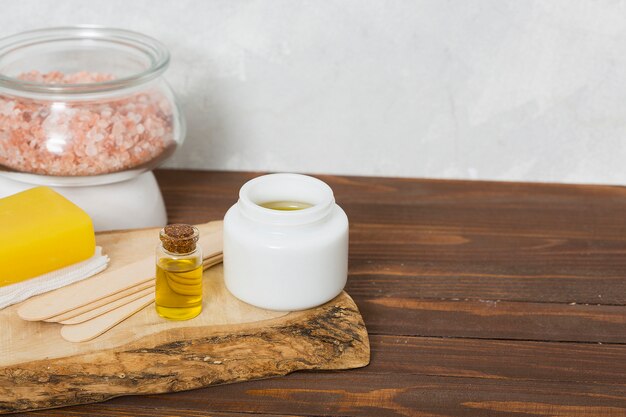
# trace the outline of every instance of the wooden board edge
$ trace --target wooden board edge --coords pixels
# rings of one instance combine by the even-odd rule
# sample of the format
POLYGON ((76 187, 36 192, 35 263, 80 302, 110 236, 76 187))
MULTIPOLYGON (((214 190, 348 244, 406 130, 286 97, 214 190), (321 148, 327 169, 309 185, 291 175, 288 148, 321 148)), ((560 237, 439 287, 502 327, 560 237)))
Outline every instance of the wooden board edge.
POLYGON ((292 313, 285 317, 239 326, 228 331, 220 331, 219 327, 178 329, 183 337, 149 347, 142 347, 142 339, 129 345, 81 356, 37 361, 0 368, 0 414, 98 402, 124 395, 153 394, 188 390, 215 385, 280 376, 299 370, 329 370, 350 369, 366 366, 370 360, 370 346, 367 331, 359 311, 351 297, 344 292, 332 301, 315 309, 292 313))

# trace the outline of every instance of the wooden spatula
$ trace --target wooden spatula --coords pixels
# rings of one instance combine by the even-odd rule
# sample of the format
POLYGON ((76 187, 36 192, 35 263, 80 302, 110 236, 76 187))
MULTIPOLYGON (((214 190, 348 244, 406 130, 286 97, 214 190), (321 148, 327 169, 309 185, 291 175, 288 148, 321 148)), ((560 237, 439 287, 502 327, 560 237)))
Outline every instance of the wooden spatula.
POLYGON ((59 315, 54 316, 44 320, 47 322, 61 322, 88 312, 92 310, 106 306, 119 300, 123 300, 130 296, 149 288, 154 291, 155 280, 153 279, 139 284, 132 287, 97 300, 91 303, 79 307, 59 315))
MULTIPOLYGON (((57 316, 52 317, 43 321, 50 322, 57 322, 63 324, 77 324, 91 319, 119 307, 148 294, 146 291, 154 291, 155 280, 152 280, 147 282, 139 284, 131 288, 104 298, 57 316)), ((203 270, 222 262, 223 257, 222 253, 203 259, 203 270)))
MULTIPOLYGON (((128 290, 137 285, 149 282, 154 280, 154 258, 150 256, 112 271, 105 271, 91 278, 45 294, 27 301, 18 308, 17 313, 22 319, 32 321, 45 320, 71 311, 117 293, 128 290)), ((222 253, 222 234, 220 230, 201 236, 199 242, 208 257, 222 253)))
POLYGON ((209 268, 223 262, 223 254, 219 253, 203 260, 203 270, 209 269, 209 268))
POLYGON ((78 324, 92 319, 115 309, 150 294, 154 293, 155 289, 153 285, 128 296, 119 299, 106 304, 70 318, 57 321, 61 324, 78 324))
MULTIPOLYGON (((64 325, 61 330, 61 334, 64 339, 73 342, 81 342, 88 341, 104 333, 115 326, 153 303, 155 296, 154 292, 89 320, 76 324, 72 324, 64 325)), ((202 268, 205 270, 222 262, 222 255, 220 254, 209 259, 205 259, 206 264, 202 268)))
MULTIPOLYGON (((150 286, 122 298, 111 300, 106 303, 101 303, 104 299, 99 300, 94 303, 84 306, 60 316, 56 316, 45 321, 51 321, 58 322, 62 324, 78 324, 96 317, 143 297, 154 291, 154 282, 150 286), (70 314, 76 314, 71 317, 69 317, 70 314), (68 317, 63 317, 67 315, 68 317)), ((212 257, 204 259, 203 264, 203 269, 205 270, 222 262, 223 256, 221 253, 212 257)), ((141 284, 133 288, 143 288, 146 284, 141 284)))
POLYGON ((116 309, 87 321, 73 325, 64 325, 61 329, 61 334, 64 339, 73 342, 81 342, 90 340, 100 335, 147 306, 154 302, 154 293, 151 293, 116 309))

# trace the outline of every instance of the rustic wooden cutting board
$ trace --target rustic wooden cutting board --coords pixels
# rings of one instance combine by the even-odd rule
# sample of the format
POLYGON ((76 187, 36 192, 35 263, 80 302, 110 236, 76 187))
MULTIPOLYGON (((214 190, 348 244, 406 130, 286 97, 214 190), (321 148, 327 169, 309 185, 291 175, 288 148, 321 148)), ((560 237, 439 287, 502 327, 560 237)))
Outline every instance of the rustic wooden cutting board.
MULTIPOLYGON (((366 366, 369 362, 370 352, 368 336, 361 316, 352 299, 344 292, 327 304, 307 311, 286 313, 263 310, 237 300, 224 287, 221 264, 204 272, 204 311, 193 320, 182 322, 168 321, 159 317, 151 305, 99 337, 89 342, 70 343, 60 337, 60 324, 22 321, 16 314, 17 304, 0 311, 0 413, 59 407, 68 405, 97 402, 123 395, 160 393, 187 390, 219 384, 284 375, 297 370, 324 369, 346 369, 366 366)), ((97 242, 111 258, 110 270, 117 269, 138 257, 152 254, 157 243, 158 229, 139 230, 98 234, 97 242)), ((212 222, 199 226, 201 234, 221 231, 221 222, 212 222)))

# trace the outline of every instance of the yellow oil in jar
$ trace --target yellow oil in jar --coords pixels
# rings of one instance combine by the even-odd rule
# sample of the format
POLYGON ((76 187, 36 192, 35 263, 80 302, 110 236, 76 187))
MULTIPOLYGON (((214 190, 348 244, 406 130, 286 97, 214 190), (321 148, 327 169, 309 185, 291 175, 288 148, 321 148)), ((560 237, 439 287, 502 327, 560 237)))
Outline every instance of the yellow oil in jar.
POLYGON ((259 206, 270 209, 274 210, 285 211, 291 211, 300 210, 312 207, 312 204, 302 202, 290 201, 272 201, 258 204, 259 206))
POLYGON ((201 262, 199 266, 196 259, 171 259, 163 258, 158 261, 156 271, 156 280, 155 297, 156 311, 162 317, 172 320, 186 320, 197 316, 202 310, 202 292, 203 294, 202 282, 203 268, 201 262))

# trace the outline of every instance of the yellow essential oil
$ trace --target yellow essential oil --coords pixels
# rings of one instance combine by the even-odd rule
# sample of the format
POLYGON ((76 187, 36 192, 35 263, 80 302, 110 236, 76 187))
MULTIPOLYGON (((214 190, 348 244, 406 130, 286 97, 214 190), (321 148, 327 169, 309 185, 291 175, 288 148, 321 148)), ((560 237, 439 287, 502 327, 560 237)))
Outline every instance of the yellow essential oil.
POLYGON ((160 233, 161 244, 157 249, 155 299, 156 311, 162 317, 172 320, 188 320, 200 314, 202 310, 202 299, 203 291, 202 280, 203 272, 201 248, 196 244, 199 236, 197 228, 183 224, 167 225, 160 233))
POLYGON ((202 310, 202 295, 203 291, 202 282, 203 272, 202 263, 197 267, 197 261, 192 259, 173 260, 173 259, 162 258, 157 265, 156 276, 156 290, 155 301, 157 313, 162 317, 174 320, 186 320, 197 316, 202 310))
POLYGON ((285 211, 291 211, 300 210, 312 207, 312 204, 302 202, 288 201, 272 201, 270 202, 260 203, 259 206, 270 209, 274 210, 285 211))

